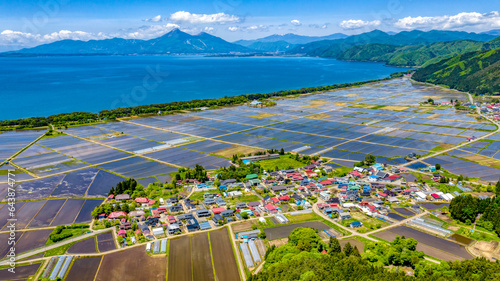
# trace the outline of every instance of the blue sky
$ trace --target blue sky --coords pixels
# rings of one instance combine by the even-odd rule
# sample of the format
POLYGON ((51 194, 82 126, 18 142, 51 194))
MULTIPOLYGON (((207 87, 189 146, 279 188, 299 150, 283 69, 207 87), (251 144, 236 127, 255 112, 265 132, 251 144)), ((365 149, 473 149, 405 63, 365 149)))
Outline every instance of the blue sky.
POLYGON ((285 1, 240 0, 182 1, 171 0, 167 1, 137 0, 122 1, 108 0, 36 0, 32 1, 10 0, 0 0, 0 50, 11 49, 41 44, 63 39, 89 40, 115 37, 148 39, 159 36, 176 27, 190 33, 208 32, 229 41, 258 38, 273 34, 295 33, 305 35, 326 35, 338 32, 349 34, 355 34, 377 29, 388 31, 396 31, 418 29, 425 30, 436 29, 480 32, 500 28, 500 0, 485 1, 409 0, 360 1, 356 0, 304 1, 299 0, 285 1))

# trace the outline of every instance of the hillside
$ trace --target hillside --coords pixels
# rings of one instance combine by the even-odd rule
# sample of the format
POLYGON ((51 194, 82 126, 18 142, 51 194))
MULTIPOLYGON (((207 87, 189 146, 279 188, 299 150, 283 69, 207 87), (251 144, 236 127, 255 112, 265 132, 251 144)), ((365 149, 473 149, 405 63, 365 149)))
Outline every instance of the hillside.
POLYGON ((451 88, 476 94, 498 94, 500 91, 500 49, 471 52, 455 56, 451 58, 445 59, 417 70, 413 76, 416 81, 426 82, 436 84, 446 85, 451 88))
POLYGON ((102 40, 79 41, 75 40, 63 40, 13 52, 5 53, 6 54, 52 54, 64 55, 79 54, 125 55, 136 54, 187 54, 216 53, 252 52, 252 50, 243 46, 227 42, 221 38, 210 35, 206 33, 201 33, 197 35, 191 35, 176 29, 160 37, 149 40, 123 39, 117 38, 102 40))
POLYGON ((438 31, 434 30, 425 32, 417 30, 400 32, 393 35, 377 30, 365 33, 351 36, 343 39, 329 40, 319 41, 301 45, 292 49, 287 53, 294 54, 302 54, 310 56, 314 56, 330 58, 337 58, 349 49, 354 46, 369 44, 381 44, 401 46, 416 45, 427 45, 439 42, 445 42, 461 40, 471 40, 485 42, 496 38, 492 35, 462 32, 456 31, 438 31))
POLYGON ((473 51, 477 51, 495 48, 500 48, 500 42, 493 43, 489 42, 487 43, 469 40, 459 40, 461 41, 441 42, 435 43, 428 45, 419 45, 399 46, 383 44, 370 44, 354 46, 350 48, 338 56, 338 59, 346 60, 367 61, 373 61, 384 62, 389 65, 400 66, 425 66, 453 56, 459 54, 473 51))

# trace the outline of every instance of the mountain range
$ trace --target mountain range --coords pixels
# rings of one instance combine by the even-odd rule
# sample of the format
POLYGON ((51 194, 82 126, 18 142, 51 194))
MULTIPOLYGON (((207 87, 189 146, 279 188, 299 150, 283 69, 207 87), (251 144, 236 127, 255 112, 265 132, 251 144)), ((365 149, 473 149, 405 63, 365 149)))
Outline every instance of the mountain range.
MULTIPOLYGON (((206 33, 201 33, 197 35, 191 35, 176 29, 160 37, 148 40, 128 39, 115 38, 111 39, 83 41, 73 40, 64 40, 11 52, 2 53, 2 55, 124 55, 165 54, 198 54, 281 53, 289 55, 300 55, 332 58, 355 59, 341 56, 352 47, 367 44, 382 44, 400 46, 418 45, 423 46, 439 42, 445 42, 461 40, 471 40, 479 42, 484 42, 494 39, 494 35, 484 33, 480 34, 455 31, 405 31, 394 34, 377 30, 357 35, 348 36, 344 34, 338 33, 322 37, 304 36, 293 34, 275 35, 253 40, 242 40, 231 43, 220 38, 206 33)), ((394 47, 386 47, 394 52, 394 47)))
POLYGON ((196 54, 219 53, 244 53, 253 52, 249 48, 236 44, 228 42, 218 37, 205 33, 201 33, 197 35, 191 35, 176 29, 160 37, 149 40, 125 39, 117 38, 101 40, 80 41, 74 40, 62 40, 51 43, 7 53, 8 54, 65 55, 81 54, 86 55, 94 54, 107 55, 132 55, 155 54, 196 54))

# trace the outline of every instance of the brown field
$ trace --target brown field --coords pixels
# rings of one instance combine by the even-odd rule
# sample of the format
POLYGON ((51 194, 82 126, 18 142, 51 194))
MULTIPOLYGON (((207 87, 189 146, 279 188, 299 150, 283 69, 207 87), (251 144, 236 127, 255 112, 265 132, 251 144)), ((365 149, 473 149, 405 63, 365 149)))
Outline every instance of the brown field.
POLYGON ((35 275, 41 264, 42 263, 35 263, 37 264, 33 264, 22 266, 16 266, 15 273, 11 273, 7 269, 1 269, 0 272, 0 280, 25 280, 30 276, 35 275))
POLYGON ((208 237, 208 231, 203 233, 197 234, 191 237, 191 241, 192 249, 191 253, 193 265, 193 280, 200 281, 210 281, 215 280, 210 252, 210 247, 208 237))
MULTIPOLYGON (((167 262, 165 257, 150 257, 145 250, 145 246, 140 246, 127 249, 123 251, 117 252, 110 254, 104 255, 98 272, 95 281, 121 281, 154 280, 165 280, 166 278, 167 262)), ((177 279, 180 280, 188 280, 186 279, 177 279)))
POLYGON ((261 113, 263 114, 259 114, 255 115, 249 117, 253 118, 257 118, 258 119, 271 117, 276 115, 277 114, 265 113, 261 113))
POLYGON ((234 252, 232 246, 231 239, 229 236, 228 229, 225 227, 219 230, 215 230, 210 232, 210 242, 212 247, 212 251, 214 262, 214 266, 217 278, 218 281, 233 281, 240 280, 240 277, 237 264, 236 263, 234 252))
POLYGON ((96 256, 98 257, 93 257, 77 259, 74 262, 65 280, 93 281, 97 271, 102 258, 101 256, 96 256))
POLYGON ((253 222, 255 221, 246 221, 244 222, 230 225, 234 233, 242 232, 251 230, 251 226, 256 223, 253 222))
POLYGON ((372 234, 374 236, 390 242, 394 240, 393 239, 399 236, 391 232, 387 231, 383 231, 381 232, 380 232, 372 234))
POLYGON ((96 248, 95 239, 94 237, 91 237, 84 240, 76 242, 76 243, 71 246, 70 247, 67 251, 68 254, 80 254, 95 253, 97 252, 96 248))
POLYGON ((240 153, 248 154, 249 153, 253 153, 264 150, 262 149, 254 148, 243 146, 233 146, 228 148, 213 152, 213 154, 216 154, 225 157, 230 158, 234 155, 240 153))
POLYGON ((309 108, 314 108, 322 106, 328 103, 330 103, 330 101, 315 101, 311 102, 309 105, 303 106, 309 108))
POLYGON ((342 248, 348 243, 350 243, 354 248, 355 246, 358 248, 359 252, 364 252, 364 246, 365 246, 363 242, 359 241, 360 240, 349 238, 351 239, 347 239, 341 240, 339 242, 342 248))
POLYGON ((275 245, 274 246, 278 247, 284 245, 288 242, 288 238, 284 238, 282 239, 278 239, 270 241, 269 240, 269 245, 271 246, 275 245))
POLYGON ((342 97, 355 97, 359 95, 357 94, 344 94, 346 95, 342 95, 342 97))
POLYGON ((469 247, 469 249, 474 255, 478 256, 482 256, 487 258, 491 260, 491 261, 500 260, 500 251, 499 242, 497 241, 485 242, 487 241, 477 241, 469 247))
POLYGON ((170 244, 168 262, 168 280, 174 281, 177 280, 189 281, 193 279, 191 260, 191 245, 189 236, 182 236, 181 238, 175 239, 170 240, 170 244))
POLYGON ((316 114, 315 114, 308 116, 308 118, 313 119, 319 119, 319 120, 327 118, 334 116, 333 115, 318 113, 316 114))
POLYGON ((386 106, 382 108, 384 109, 382 110, 387 110, 400 111, 404 110, 409 108, 410 107, 402 106, 386 106))

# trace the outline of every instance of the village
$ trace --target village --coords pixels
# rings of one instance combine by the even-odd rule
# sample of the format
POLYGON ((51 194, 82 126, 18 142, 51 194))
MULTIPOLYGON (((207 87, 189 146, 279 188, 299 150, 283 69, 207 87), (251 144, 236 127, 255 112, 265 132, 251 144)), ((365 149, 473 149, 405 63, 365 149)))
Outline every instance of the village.
MULTIPOLYGON (((229 223, 257 219, 264 224, 268 218, 279 224, 290 223, 288 216, 316 212, 343 226, 363 233, 396 223, 424 210, 419 202, 435 202, 436 206, 450 201, 463 192, 472 190, 462 186, 462 182, 454 182, 440 174, 440 165, 430 166, 409 172, 413 169, 378 163, 374 156, 367 156, 363 164, 348 168, 318 158, 299 168, 248 174, 240 181, 233 179, 218 180, 216 175, 209 175, 204 183, 194 179, 177 180, 178 186, 184 186, 189 192, 188 196, 175 196, 154 200, 144 197, 132 197, 128 194, 110 194, 101 207, 110 204, 114 206, 129 206, 112 212, 99 214, 94 226, 100 224, 115 225, 117 241, 123 247, 148 242, 147 251, 152 250, 153 254, 166 253, 166 238, 189 233, 213 229, 229 223), (443 183, 443 179, 450 180, 445 184, 460 187, 462 191, 444 192, 428 183, 421 182, 412 174, 432 172, 432 182, 443 183)), ((246 165, 281 157, 277 154, 245 157, 242 163, 246 165)), ((417 219, 410 222, 433 232, 448 232, 432 224, 417 219)), ((261 230, 245 234, 242 238, 257 238, 261 230)), ((327 234, 335 237, 342 236, 342 231, 331 229, 327 234)), ((487 197, 494 194, 484 193, 476 196, 487 197)))

